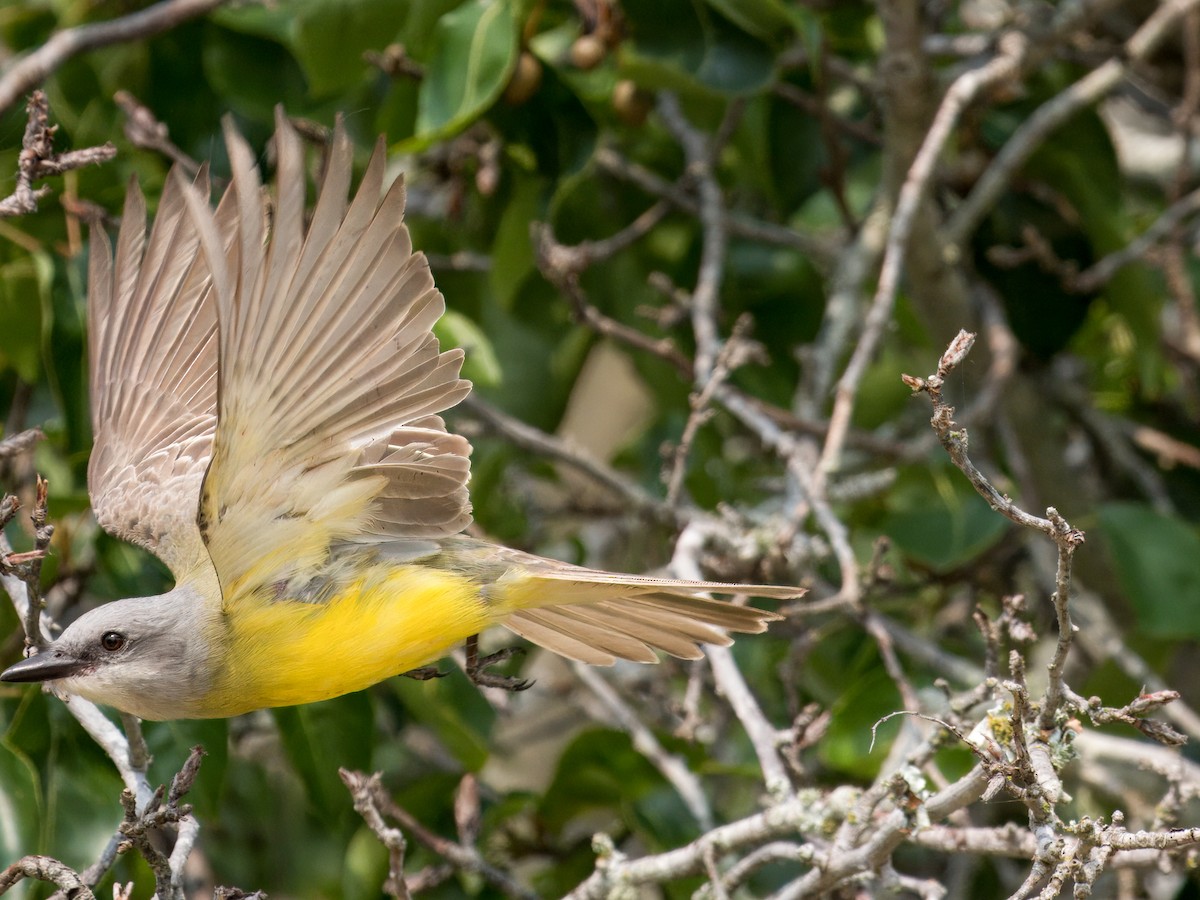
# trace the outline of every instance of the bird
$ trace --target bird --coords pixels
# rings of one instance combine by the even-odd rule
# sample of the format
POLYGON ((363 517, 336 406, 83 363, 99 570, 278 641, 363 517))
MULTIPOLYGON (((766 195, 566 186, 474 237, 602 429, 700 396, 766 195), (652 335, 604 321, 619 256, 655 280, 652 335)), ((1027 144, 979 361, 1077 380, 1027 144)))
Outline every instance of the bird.
POLYGON ((169 174, 149 233, 145 199, 132 177, 114 249, 102 225, 92 225, 88 266, 89 371, 94 441, 87 472, 92 511, 103 529, 152 552, 170 568, 175 586, 161 595, 113 600, 83 613, 46 647, 0 672, 2 682, 54 682, 58 689, 145 719, 224 718, 260 709, 310 703, 357 691, 399 674, 429 677, 432 664, 466 641, 469 673, 477 683, 524 687, 486 669, 507 653, 478 657, 476 636, 495 625, 565 657, 596 665, 657 661, 659 651, 687 660, 702 657, 701 644, 727 645, 730 632, 761 633, 778 613, 710 598, 711 592, 788 599, 804 593, 792 586, 746 585, 616 574, 547 559, 463 534, 472 520, 468 487, 471 445, 440 416, 468 396, 461 349, 442 350, 432 328, 446 309, 423 253, 414 250, 403 216, 407 191, 402 176, 385 187, 386 144, 380 137, 356 191, 351 192, 353 147, 340 120, 334 129, 324 175, 309 217, 303 143, 281 110, 276 111, 276 196, 269 200, 249 145, 228 116, 222 124, 233 177, 214 208, 206 168, 190 179, 177 167, 169 174))

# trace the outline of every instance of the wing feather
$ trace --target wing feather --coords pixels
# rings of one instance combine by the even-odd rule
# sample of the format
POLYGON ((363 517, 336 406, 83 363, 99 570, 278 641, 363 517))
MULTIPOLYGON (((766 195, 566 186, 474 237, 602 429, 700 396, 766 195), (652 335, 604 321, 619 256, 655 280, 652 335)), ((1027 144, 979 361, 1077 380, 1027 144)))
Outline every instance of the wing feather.
POLYGON ((406 192, 399 181, 382 194, 385 148, 378 144, 357 192, 347 203, 351 162, 349 143, 339 122, 311 224, 304 225, 305 174, 300 140, 279 112, 276 137, 278 155, 274 215, 267 228, 262 188, 250 149, 228 121, 225 129, 233 175, 229 191, 238 210, 236 264, 222 265, 219 232, 204 201, 193 192, 187 205, 213 269, 220 330, 219 418, 200 502, 200 529, 225 594, 316 572, 330 560, 331 548, 352 544, 436 538, 457 533, 469 523, 469 442, 448 434, 437 414, 460 401, 471 385, 460 378, 462 351, 441 352, 431 328, 445 308, 422 254, 414 254, 403 216, 406 192))
MULTIPOLYGON (((185 192, 178 174, 169 177, 151 233, 146 235, 146 204, 135 181, 130 181, 114 260, 112 247, 101 227, 92 229, 89 265, 89 349, 94 445, 89 464, 89 492, 97 521, 109 532, 154 551, 180 579, 208 559, 195 524, 195 512, 216 420, 216 318, 208 268, 198 252, 198 236, 185 211, 185 192)), ((203 172, 193 190, 207 192, 207 175, 203 172)), ((229 215, 218 211, 223 222, 229 215)))

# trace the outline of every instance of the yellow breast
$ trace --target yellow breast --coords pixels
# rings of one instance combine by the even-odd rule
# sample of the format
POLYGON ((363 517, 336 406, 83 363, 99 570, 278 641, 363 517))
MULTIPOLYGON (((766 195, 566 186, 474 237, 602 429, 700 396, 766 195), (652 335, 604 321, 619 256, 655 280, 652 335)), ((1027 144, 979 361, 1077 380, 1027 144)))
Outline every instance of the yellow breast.
POLYGON ((314 702, 357 690, 443 657, 454 645, 494 623, 495 614, 481 596, 479 586, 463 576, 423 566, 374 565, 337 595, 322 603, 269 599, 254 595, 225 599, 228 656, 214 687, 209 716, 226 716, 261 708, 314 702))

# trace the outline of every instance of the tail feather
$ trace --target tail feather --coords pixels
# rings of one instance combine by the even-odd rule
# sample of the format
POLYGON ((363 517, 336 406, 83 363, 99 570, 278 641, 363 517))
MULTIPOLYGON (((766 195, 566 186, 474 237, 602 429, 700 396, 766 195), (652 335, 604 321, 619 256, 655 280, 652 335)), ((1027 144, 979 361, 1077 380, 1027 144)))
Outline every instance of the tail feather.
MULTIPOLYGON (((579 575, 568 581, 542 577, 540 573, 529 578, 518 593, 523 602, 503 623, 508 629, 538 645, 569 658, 596 665, 610 665, 617 659, 645 662, 657 662, 656 650, 687 660, 703 656, 699 644, 728 645, 732 641, 723 630, 746 633, 764 632, 768 622, 782 618, 774 612, 692 595, 705 590, 741 591, 739 586, 614 576, 602 583, 588 582, 579 575)), ((796 596, 798 589, 779 589, 770 593, 796 596)), ((757 586, 745 589, 749 593, 758 593, 757 586)))

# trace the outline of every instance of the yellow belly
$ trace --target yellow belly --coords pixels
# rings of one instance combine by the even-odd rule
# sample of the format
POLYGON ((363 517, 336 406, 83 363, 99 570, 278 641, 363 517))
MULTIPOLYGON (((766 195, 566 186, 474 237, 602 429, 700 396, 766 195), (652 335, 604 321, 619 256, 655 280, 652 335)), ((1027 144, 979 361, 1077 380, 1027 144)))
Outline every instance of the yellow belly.
POLYGON ((477 584, 462 576, 428 567, 375 565, 333 599, 318 603, 244 597, 225 601, 230 654, 212 693, 212 708, 202 712, 206 716, 226 716, 261 708, 316 702, 360 689, 440 658, 461 641, 493 624, 497 615, 482 597, 477 584))

